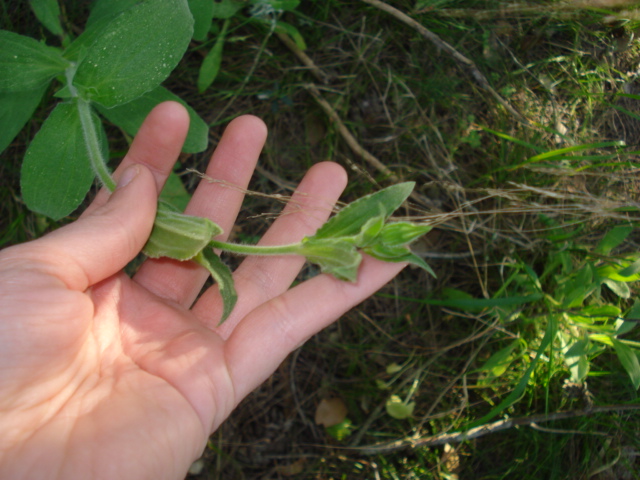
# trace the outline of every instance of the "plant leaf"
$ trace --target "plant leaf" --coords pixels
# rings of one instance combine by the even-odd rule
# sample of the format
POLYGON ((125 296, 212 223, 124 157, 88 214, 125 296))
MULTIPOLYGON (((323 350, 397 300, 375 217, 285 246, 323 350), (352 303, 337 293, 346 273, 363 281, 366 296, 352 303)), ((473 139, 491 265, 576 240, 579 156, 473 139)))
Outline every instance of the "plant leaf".
POLYGON ((159 86, 176 66, 187 48, 193 32, 193 19, 185 0, 146 0, 124 11, 113 19, 91 45, 78 67, 73 83, 83 98, 96 102, 108 108, 126 103, 159 86))
POLYGON ((251 0, 251 3, 255 4, 262 3, 270 4, 269 5, 276 10, 289 11, 293 10, 300 4, 300 0, 251 0))
POLYGON ((312 238, 322 239, 323 238, 332 238, 357 235, 368 220, 380 214, 380 204, 382 207, 384 219, 389 217, 408 197, 411 193, 415 185, 415 182, 405 182, 388 187, 372 194, 367 195, 351 203, 343 208, 319 229, 312 238))
POLYGON ((37 19, 52 33, 59 36, 63 35, 63 30, 60 21, 60 8, 57 0, 29 0, 29 3, 37 19))
POLYGON ((64 71, 70 64, 62 55, 60 50, 45 45, 32 38, 24 36, 8 31, 0 30, 0 92, 15 92, 36 89, 42 87, 57 75, 64 71))
POLYGON ((173 101, 181 103, 188 110, 190 121, 188 134, 181 151, 187 153, 198 153, 207 149, 209 129, 207 125, 192 107, 179 97, 161 86, 160 86, 127 103, 111 108, 97 107, 98 112, 111 122, 117 125, 130 135, 135 136, 144 120, 153 108, 164 101, 173 101))
POLYGON ((10 144, 26 123, 31 117, 33 113, 38 106, 43 96, 47 89, 46 85, 33 90, 28 90, 19 92, 5 93, 0 93, 0 154, 10 144))
POLYGON ((210 248, 205 248, 193 259, 207 269, 217 283, 223 302, 223 313, 219 324, 222 324, 229 316, 237 302, 237 293, 235 289, 232 273, 230 269, 225 265, 217 254, 210 248))
POLYGON ((383 228, 380 234, 380 242, 385 245, 392 246, 398 246, 408 244, 427 233, 433 228, 429 225, 421 225, 408 222, 395 222, 387 225, 383 228))
POLYGON ((142 251, 146 255, 151 258, 166 257, 182 261, 193 259, 206 247, 213 237, 222 233, 222 229, 212 221, 206 218, 186 215, 181 213, 165 202, 161 201, 158 205, 155 222, 150 236, 142 251))
POLYGON ((302 35, 300 33, 297 28, 290 24, 282 21, 278 19, 276 26, 276 32, 281 33, 288 35, 294 42, 299 49, 303 51, 306 50, 307 46, 302 35))
POLYGON ((188 203, 191 197, 181 180, 179 175, 174 170, 170 174, 166 181, 159 198, 162 201, 167 203, 181 212, 185 210, 188 203))
POLYGON ((218 0, 213 3, 213 18, 222 19, 228 19, 234 15, 244 7, 246 6, 246 2, 239 0, 218 0))
POLYGON ((603 283, 608 286, 610 290, 618 296, 625 299, 629 298, 631 294, 630 290, 627 284, 623 282, 616 281, 609 278, 603 279, 603 283))
POLYGON ((596 248, 595 250, 598 254, 607 255, 616 247, 623 243, 627 236, 633 231, 633 227, 629 226, 616 226, 607 232, 596 248))
POLYGON ((91 8, 91 12, 87 21, 85 29, 92 27, 100 22, 107 20, 109 21, 114 19, 119 14, 137 4, 141 0, 96 0, 91 8))
POLYGON ((415 408, 415 402, 411 402, 407 403, 403 402, 397 395, 392 395, 387 401, 385 405, 386 411, 392 418, 401 420, 408 418, 412 415, 415 408))
POLYGON ((362 257, 355 247, 352 242, 342 239, 315 239, 307 238, 303 240, 302 245, 298 253, 305 256, 309 261, 319 265, 323 273, 331 274, 339 279, 354 282, 357 280, 357 273, 362 257))
POLYGON ((408 247, 402 246, 388 246, 380 244, 375 244, 371 246, 364 248, 363 252, 377 259, 389 262, 399 263, 406 262, 420 267, 435 278, 437 278, 436 274, 428 264, 420 257, 411 252, 408 247))
POLYGON ((637 354, 633 349, 617 339, 612 339, 614 348, 620 362, 627 372, 630 378, 634 388, 636 391, 640 386, 640 365, 637 354))
POLYGON ((188 0, 189 7, 194 19, 194 28, 193 39, 197 41, 204 41, 206 38, 208 33, 211 28, 213 17, 214 6, 216 2, 209 0, 188 0))
POLYGON ((625 268, 617 272, 618 275, 622 277, 630 277, 639 273, 640 271, 640 258, 625 268))
POLYGON ((21 186, 23 198, 29 209, 57 220, 71 213, 81 203, 93 182, 94 175, 84 141, 82 128, 76 106, 70 103, 63 103, 56 106, 32 141, 25 155, 21 172, 21 186))
POLYGON ((217 38, 214 45, 203 61, 199 71, 199 74, 197 84, 199 92, 202 93, 211 85, 219 73, 223 54, 223 48, 229 23, 229 20, 225 20, 222 29, 217 38))

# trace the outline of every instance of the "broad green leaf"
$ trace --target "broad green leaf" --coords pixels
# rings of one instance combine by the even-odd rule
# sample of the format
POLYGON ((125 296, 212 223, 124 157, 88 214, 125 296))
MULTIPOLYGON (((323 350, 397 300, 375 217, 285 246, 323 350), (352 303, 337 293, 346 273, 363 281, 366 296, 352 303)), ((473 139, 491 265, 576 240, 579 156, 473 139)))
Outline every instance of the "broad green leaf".
POLYGON ((629 288, 627 284, 623 282, 616 281, 606 277, 603 281, 604 284, 608 286, 610 290, 618 296, 625 299, 630 297, 631 293, 629 288))
POLYGON ((60 50, 45 45, 32 38, 24 36, 8 31, 0 30, 0 92, 14 92, 37 89, 44 86, 57 75, 65 71, 70 64, 62 55, 60 50))
POLYGON ((616 226, 607 232, 596 248, 596 253, 607 255, 616 247, 623 243, 626 238, 632 231, 634 227, 628 226, 616 226))
POLYGON ((105 28, 89 48, 78 67, 73 83, 82 97, 100 104, 108 108, 126 103, 159 86, 167 77, 179 62, 187 48, 193 32, 193 20, 185 0, 145 0, 126 10, 114 18, 105 28))
POLYGON ((582 382, 586 377, 589 371, 589 363, 588 356, 590 349, 590 343, 589 338, 583 338, 574 342, 566 351, 564 360, 571 373, 571 380, 575 382, 582 382))
POLYGON ((205 248, 193 259, 207 269, 210 273, 216 282, 223 301, 223 312, 219 324, 222 324, 228 317, 234 308, 237 301, 237 294, 235 288, 231 270, 224 264, 218 255, 214 252, 212 248, 205 248))
POLYGON ((385 219, 389 217, 396 209, 400 207, 413 190, 415 182, 406 182, 390 186, 377 192, 365 196, 351 203, 343 208, 317 231, 313 238, 333 238, 357 235, 368 220, 379 215, 381 205, 384 213, 383 214, 385 219))
POLYGON ((387 401, 385 405, 386 410, 389 415, 393 418, 401 420, 411 417, 415 408, 415 402, 411 402, 407 403, 403 402, 397 395, 392 395, 387 401))
POLYGON ((137 4, 141 0, 97 0, 93 5, 85 28, 93 27, 95 25, 105 20, 111 20, 121 13, 137 4))
POLYGON ((23 199, 29 209, 57 220, 69 214, 79 206, 93 183, 94 175, 84 141, 83 133, 76 105, 71 103, 64 103, 56 106, 32 141, 24 157, 21 174, 21 186, 23 199))
POLYGON ((52 33, 59 36, 63 34, 63 30, 60 21, 60 8, 57 0, 29 0, 29 3, 37 19, 52 33))
POLYGON ((620 273, 629 268, 627 267, 622 267, 618 265, 607 264, 599 267, 596 269, 596 273, 601 277, 607 278, 615 281, 623 283, 627 283, 634 282, 640 280, 640 273, 637 272, 629 274, 630 271, 624 272, 630 275, 621 275, 620 273))
POLYGON ((305 256, 310 262, 315 263, 321 267, 322 272, 334 275, 337 279, 353 282, 357 281, 357 276, 358 268, 362 260, 362 256, 351 242, 339 239, 332 239, 316 240, 307 238, 303 240, 302 245, 298 253, 305 256))
POLYGON ((194 28, 193 39, 197 41, 204 41, 206 38, 208 33, 211 28, 213 16, 214 6, 216 2, 209 0, 188 0, 188 4, 194 20, 194 28))
POLYGON ((212 14, 213 18, 222 19, 228 19, 234 15, 244 7, 246 6, 246 2, 242 0, 218 0, 213 2, 213 12, 212 14))
POLYGON ((202 93, 211 85, 217 76, 220 70, 223 52, 223 48, 225 41, 227 31, 229 24, 229 20, 225 20, 221 31, 218 36, 214 45, 205 58, 202 63, 199 73, 197 84, 199 92, 202 93))
POLYGON ((207 125, 192 107, 179 97, 160 86, 123 105, 111 108, 97 107, 100 114, 132 136, 136 135, 143 121, 154 107, 165 101, 173 101, 181 103, 187 109, 190 119, 189 130, 182 151, 186 153, 195 153, 203 151, 207 148, 209 130, 207 125))
POLYGON ((26 123, 31 117, 33 113, 38 106, 43 96, 47 89, 46 85, 34 90, 28 90, 19 92, 5 93, 0 93, 0 154, 10 144, 26 123))
POLYGON ((628 373, 634 388, 636 391, 640 386, 640 365, 636 351, 619 340, 613 339, 613 346, 622 365, 628 373))
POLYGON ((206 247, 214 236, 222 233, 222 229, 212 221, 206 218, 186 215, 179 212, 165 202, 159 202, 155 222, 150 236, 142 251, 146 255, 152 258, 166 257, 182 261, 193 259, 197 255, 206 247))

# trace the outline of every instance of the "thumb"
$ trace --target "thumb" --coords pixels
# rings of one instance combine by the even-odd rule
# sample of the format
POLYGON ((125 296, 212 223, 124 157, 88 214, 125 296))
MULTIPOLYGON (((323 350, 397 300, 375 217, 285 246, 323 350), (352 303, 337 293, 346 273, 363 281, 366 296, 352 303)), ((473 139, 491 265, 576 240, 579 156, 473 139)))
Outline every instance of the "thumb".
POLYGON ((138 164, 129 167, 120 175, 116 189, 105 204, 74 222, 30 244, 31 248, 39 248, 38 258, 55 265, 52 273, 62 280, 69 288, 82 291, 119 271, 140 252, 150 234, 155 216, 157 201, 156 183, 152 174, 145 166, 138 164))

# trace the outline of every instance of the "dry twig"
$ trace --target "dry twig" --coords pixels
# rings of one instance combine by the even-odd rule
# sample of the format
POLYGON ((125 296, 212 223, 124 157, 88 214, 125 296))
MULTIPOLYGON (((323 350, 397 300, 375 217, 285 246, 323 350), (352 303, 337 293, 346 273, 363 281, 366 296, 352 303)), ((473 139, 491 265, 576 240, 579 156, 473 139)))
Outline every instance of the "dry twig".
POLYGON ((610 405, 595 407, 590 409, 563 411, 550 414, 533 415, 526 417, 508 418, 462 432, 442 433, 427 437, 411 437, 391 442, 361 447, 352 447, 346 449, 365 455, 379 455, 401 450, 435 446, 462 442, 518 426, 531 426, 546 422, 585 416, 595 413, 636 410, 640 409, 640 405, 630 404, 626 405, 610 405))

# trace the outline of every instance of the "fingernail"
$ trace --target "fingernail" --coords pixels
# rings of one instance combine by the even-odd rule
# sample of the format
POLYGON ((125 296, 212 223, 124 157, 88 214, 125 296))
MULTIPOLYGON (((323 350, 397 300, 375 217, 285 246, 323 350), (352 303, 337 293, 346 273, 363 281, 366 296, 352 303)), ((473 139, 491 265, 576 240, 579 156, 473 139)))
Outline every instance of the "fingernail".
POLYGON ((118 180, 116 189, 121 189, 127 185, 136 177, 139 172, 139 169, 137 165, 134 165, 127 168, 122 174, 118 180))

